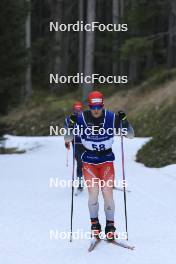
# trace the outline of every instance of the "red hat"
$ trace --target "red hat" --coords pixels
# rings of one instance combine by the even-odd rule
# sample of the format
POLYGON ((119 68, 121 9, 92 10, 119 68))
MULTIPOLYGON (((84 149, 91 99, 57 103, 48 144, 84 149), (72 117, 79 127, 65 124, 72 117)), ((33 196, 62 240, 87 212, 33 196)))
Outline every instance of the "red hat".
POLYGON ((102 93, 98 91, 95 91, 91 92, 88 96, 88 103, 89 107, 93 108, 91 109, 96 108, 94 109, 98 108, 102 108, 104 105, 104 97, 102 93))
POLYGON ((74 103, 73 106, 73 110, 76 111, 82 111, 83 107, 83 104, 79 101, 78 101, 74 103))

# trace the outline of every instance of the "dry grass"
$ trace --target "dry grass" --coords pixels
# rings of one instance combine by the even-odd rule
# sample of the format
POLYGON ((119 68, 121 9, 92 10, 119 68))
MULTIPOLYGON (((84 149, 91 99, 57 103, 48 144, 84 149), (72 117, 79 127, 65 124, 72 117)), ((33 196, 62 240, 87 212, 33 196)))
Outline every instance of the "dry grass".
POLYGON ((106 100, 105 105, 107 108, 112 110, 116 112, 121 109, 122 109, 128 113, 129 112, 131 116, 140 111, 146 109, 151 106, 155 106, 156 108, 163 104, 167 101, 167 105, 173 103, 173 102, 176 97, 176 80, 174 80, 156 89, 152 89, 150 88, 148 92, 146 88, 144 92, 140 91, 142 90, 141 86, 136 87, 130 90, 122 91, 119 92, 115 94, 106 100))

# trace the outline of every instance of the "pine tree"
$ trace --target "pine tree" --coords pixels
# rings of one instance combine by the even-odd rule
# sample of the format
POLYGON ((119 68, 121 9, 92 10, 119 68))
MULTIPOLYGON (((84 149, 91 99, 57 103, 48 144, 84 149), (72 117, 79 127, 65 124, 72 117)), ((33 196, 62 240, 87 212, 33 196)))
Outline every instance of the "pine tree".
POLYGON ((7 112, 10 107, 15 105, 20 102, 21 98, 22 90, 24 89, 25 65, 26 65, 25 40, 24 29, 26 12, 24 2, 23 0, 0 0, 0 32, 2 32, 0 35, 0 72, 0 113, 2 114, 7 112))

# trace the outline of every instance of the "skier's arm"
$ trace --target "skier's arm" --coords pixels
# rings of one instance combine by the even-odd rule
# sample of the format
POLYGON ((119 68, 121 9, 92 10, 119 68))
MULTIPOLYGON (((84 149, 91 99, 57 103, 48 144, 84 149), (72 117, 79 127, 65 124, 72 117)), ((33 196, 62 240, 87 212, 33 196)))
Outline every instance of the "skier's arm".
POLYGON ((70 115, 69 120, 67 118, 67 126, 65 128, 67 129, 67 133, 64 137, 65 143, 69 143, 73 141, 74 137, 72 131, 72 130, 74 127, 77 121, 77 116, 75 114, 71 114, 73 115, 70 115))
POLYGON ((120 124, 121 121, 122 123, 122 128, 126 128, 127 129, 127 133, 126 137, 131 139, 134 138, 134 130, 132 126, 127 119, 127 117, 125 113, 126 112, 120 111, 119 110, 118 114, 115 115, 115 128, 118 129, 121 127, 120 124))
POLYGON ((68 115, 65 119, 64 123, 64 127, 67 129, 69 125, 69 117, 68 115))

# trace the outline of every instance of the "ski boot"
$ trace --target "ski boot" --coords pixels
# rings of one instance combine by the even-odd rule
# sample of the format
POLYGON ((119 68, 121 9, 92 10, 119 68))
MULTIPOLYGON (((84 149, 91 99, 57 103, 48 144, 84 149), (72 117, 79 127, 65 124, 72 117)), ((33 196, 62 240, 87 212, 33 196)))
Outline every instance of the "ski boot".
POLYGON ((96 239, 100 239, 99 234, 100 236, 101 230, 101 226, 99 222, 98 218, 91 218, 91 237, 95 237, 96 239))
POLYGON ((116 229, 114 225, 114 221, 108 221, 107 219, 106 224, 105 231, 106 239, 109 241, 115 240, 116 237, 117 239, 117 234, 115 232, 116 229))

